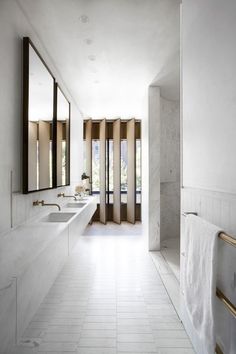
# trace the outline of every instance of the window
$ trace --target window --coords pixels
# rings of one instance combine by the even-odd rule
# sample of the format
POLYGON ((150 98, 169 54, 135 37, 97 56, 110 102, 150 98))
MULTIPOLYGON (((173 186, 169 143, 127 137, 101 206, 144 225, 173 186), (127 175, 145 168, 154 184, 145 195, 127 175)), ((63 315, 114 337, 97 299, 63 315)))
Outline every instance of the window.
POLYGON ((128 176, 127 172, 128 164, 128 153, 127 149, 128 145, 127 144, 127 140, 121 140, 121 203, 127 203, 127 190, 128 184, 127 186, 128 180, 128 176))
POLYGON ((141 204, 141 141, 140 139, 136 139, 136 202, 137 204, 141 204))
MULTIPOLYGON (((106 220, 113 220, 117 218, 123 220, 127 217, 128 209, 135 207, 136 220, 141 220, 141 125, 139 121, 132 122, 130 126, 134 135, 131 139, 135 138, 135 171, 129 176, 136 179, 130 181, 130 188, 136 187, 136 195, 130 194, 130 202, 127 206, 128 186, 128 151, 127 128, 127 120, 116 121, 116 127, 112 121, 105 121, 106 138, 104 134, 104 121, 93 121, 90 119, 84 122, 84 171, 89 170, 91 175, 92 185, 92 194, 97 197, 97 202, 100 206, 94 220, 100 220, 101 215, 104 215, 104 209, 106 212, 106 220), (119 204, 113 205, 114 201, 114 137, 118 143, 120 139, 120 164, 120 184, 121 214, 119 214, 119 204), (103 145, 105 138, 106 146, 105 166, 102 167, 106 170, 102 173, 104 180, 101 185, 103 189, 103 194, 106 190, 106 200, 100 199, 100 161, 101 157, 100 154, 101 150, 100 141, 100 136, 103 145), (133 206, 133 196, 136 204, 133 206), (92 151, 90 156, 90 142, 92 151), (85 152, 88 145, 89 151, 85 152), (98 214, 102 209, 102 214, 98 214), (88 160, 86 164, 86 157, 88 160), (103 137, 101 135, 102 131, 103 137)), ((133 147, 130 143, 130 153, 133 157, 133 147)), ((116 193, 119 193, 119 184, 116 185, 116 193)))
POLYGON ((37 185, 37 189, 39 189, 39 141, 38 138, 36 143, 37 155, 37 183, 36 181, 37 185))
POLYGON ((52 140, 50 140, 49 145, 49 185, 51 189, 52 187, 53 182, 52 169, 52 140))
POLYGON ((107 159, 108 163, 107 168, 108 173, 107 174, 108 178, 107 181, 108 191, 107 189, 108 198, 108 202, 109 204, 113 204, 113 194, 114 188, 113 181, 114 183, 113 176, 113 141, 112 139, 108 139, 108 149, 107 147, 108 154, 107 159))
POLYGON ((84 140, 83 147, 83 172, 87 171, 86 170, 86 140, 84 140))
POLYGON ((67 151, 66 150, 66 140, 62 140, 61 145, 62 143, 62 185, 65 185, 66 183, 66 172, 67 168, 66 163, 67 159, 66 158, 67 151))
POLYGON ((97 203, 101 202, 100 201, 100 195, 99 197, 100 191, 100 141, 97 139, 93 139, 92 142, 92 192, 97 195, 97 203))

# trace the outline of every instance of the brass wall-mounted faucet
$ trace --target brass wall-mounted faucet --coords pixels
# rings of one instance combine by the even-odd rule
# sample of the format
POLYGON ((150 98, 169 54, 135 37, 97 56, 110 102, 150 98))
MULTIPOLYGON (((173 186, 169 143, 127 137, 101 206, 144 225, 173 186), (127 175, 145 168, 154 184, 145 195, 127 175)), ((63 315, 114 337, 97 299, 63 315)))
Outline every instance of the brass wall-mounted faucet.
POLYGON ((69 198, 74 198, 75 202, 77 199, 75 195, 65 195, 64 193, 60 193, 56 196, 58 197, 69 198))
POLYGON ((38 205, 45 206, 55 206, 57 207, 60 212, 61 210, 61 208, 59 204, 53 203, 45 203, 44 200, 38 201, 40 200, 37 200, 33 202, 33 206, 40 206, 38 205))

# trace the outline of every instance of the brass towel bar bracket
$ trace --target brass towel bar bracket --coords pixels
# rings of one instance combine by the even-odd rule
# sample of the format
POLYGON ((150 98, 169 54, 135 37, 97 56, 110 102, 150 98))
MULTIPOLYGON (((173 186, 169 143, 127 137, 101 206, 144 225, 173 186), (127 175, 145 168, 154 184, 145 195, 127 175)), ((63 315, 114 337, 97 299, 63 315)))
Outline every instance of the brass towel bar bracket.
POLYGON ((229 244, 235 247, 236 247, 236 239, 223 232, 219 233, 219 238, 229 244))

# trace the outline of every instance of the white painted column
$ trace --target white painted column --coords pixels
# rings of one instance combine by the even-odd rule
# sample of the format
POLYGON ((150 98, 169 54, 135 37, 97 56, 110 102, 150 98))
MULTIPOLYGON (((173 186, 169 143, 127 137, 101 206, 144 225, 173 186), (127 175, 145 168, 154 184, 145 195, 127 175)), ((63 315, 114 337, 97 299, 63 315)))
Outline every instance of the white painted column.
POLYGON ((156 251, 160 250, 160 87, 154 86, 149 86, 149 132, 148 136, 149 152, 149 213, 148 221, 149 241, 149 251, 156 251))

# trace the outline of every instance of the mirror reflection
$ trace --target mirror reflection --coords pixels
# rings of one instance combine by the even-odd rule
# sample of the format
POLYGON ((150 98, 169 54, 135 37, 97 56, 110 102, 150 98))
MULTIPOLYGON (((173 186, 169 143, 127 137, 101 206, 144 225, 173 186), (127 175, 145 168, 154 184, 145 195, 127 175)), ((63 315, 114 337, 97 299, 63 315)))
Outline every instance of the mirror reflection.
POLYGON ((70 162, 69 159, 69 151, 70 145, 69 147, 70 135, 70 104, 59 87, 57 85, 57 186, 64 186, 70 184, 69 177, 70 162))
POLYGON ((29 44, 29 82, 28 125, 28 191, 38 190, 52 188, 53 186, 53 165, 52 163, 53 155, 52 151, 53 147, 52 141, 53 131, 53 124, 54 80, 50 73, 32 46, 29 44))

